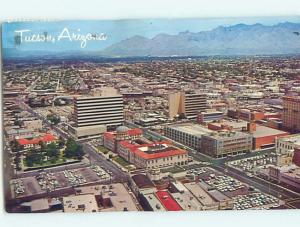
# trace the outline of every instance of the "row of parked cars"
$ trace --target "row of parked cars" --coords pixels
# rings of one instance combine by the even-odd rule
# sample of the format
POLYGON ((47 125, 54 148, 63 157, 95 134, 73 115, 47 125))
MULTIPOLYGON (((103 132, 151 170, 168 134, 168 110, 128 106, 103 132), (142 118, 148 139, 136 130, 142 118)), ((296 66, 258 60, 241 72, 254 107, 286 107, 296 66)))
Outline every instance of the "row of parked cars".
POLYGON ((63 172, 66 179, 67 179, 71 186, 77 186, 83 184, 87 182, 85 178, 84 178, 82 174, 75 170, 64 170, 63 172))
POLYGON ((200 176, 200 175, 205 173, 207 172, 207 168, 205 167, 201 167, 199 168, 191 169, 187 171, 187 176, 189 177, 193 177, 200 176))
POLYGON ((234 198, 234 208, 232 208, 236 210, 255 209, 260 209, 262 208, 267 209, 270 207, 276 207, 280 206, 279 201, 278 199, 270 195, 264 194, 260 192, 255 193, 244 195, 239 195, 234 198))
POLYGON ((97 165, 92 165, 90 168, 96 173, 99 178, 104 180, 109 179, 110 176, 104 169, 97 165))
POLYGON ((246 171, 251 172, 255 167, 262 166, 270 164, 274 164, 276 162, 276 158, 273 154, 272 156, 266 155, 257 155, 259 156, 252 157, 234 161, 229 162, 228 164, 236 168, 246 171))
POLYGON ((232 192, 245 187, 241 182, 231 177, 224 175, 215 176, 214 174, 211 174, 209 178, 205 179, 204 178, 204 182, 212 187, 213 187, 222 192, 232 192))
POLYGON ((20 195, 24 193, 25 191, 25 187, 22 180, 18 179, 14 179, 13 181, 12 179, 12 184, 14 188, 14 191, 16 195, 20 195))
POLYGON ((55 173, 40 172, 36 177, 37 181, 43 191, 44 190, 53 191, 60 186, 58 181, 54 174, 55 173))

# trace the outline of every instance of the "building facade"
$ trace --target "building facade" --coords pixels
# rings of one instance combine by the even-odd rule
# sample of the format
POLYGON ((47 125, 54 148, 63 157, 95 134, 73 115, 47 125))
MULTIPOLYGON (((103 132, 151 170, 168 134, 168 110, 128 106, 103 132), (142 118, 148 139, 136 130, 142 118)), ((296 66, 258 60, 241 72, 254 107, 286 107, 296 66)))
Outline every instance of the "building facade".
POLYGON ((296 149, 300 149, 300 134, 295 134, 297 135, 292 135, 276 138, 276 147, 277 161, 277 165, 279 166, 288 165, 292 163, 294 156, 295 151, 296 149))
POLYGON ((300 98, 299 96, 295 97, 291 97, 285 96, 287 97, 283 97, 283 114, 282 118, 283 122, 283 127, 286 129, 291 131, 292 132, 300 132, 300 98))
POLYGON ((113 96, 103 96, 81 97, 76 97, 74 101, 74 105, 75 125, 77 127, 82 127, 100 125, 104 125, 108 127, 115 127, 123 124, 124 120, 123 111, 123 97, 120 95, 113 96))
POLYGON ((188 123, 186 124, 170 125, 165 127, 164 132, 167 137, 178 142, 190 147, 198 151, 202 150, 201 149, 201 137, 204 135, 212 132, 213 131, 196 124, 188 123))
POLYGON ((182 114, 187 118, 196 120, 199 112, 201 112, 205 111, 207 107, 206 96, 205 94, 199 93, 198 93, 177 92, 169 95, 169 117, 173 119, 176 115, 180 115, 182 114))
POLYGON ((251 151, 252 147, 252 135, 246 133, 238 132, 224 131, 226 132, 218 132, 207 135, 203 135, 202 137, 201 144, 201 151, 206 154, 215 158, 218 158, 225 157, 228 155, 232 155, 241 153, 245 153, 251 151))
POLYGON ((125 140, 120 142, 120 146, 118 148, 118 154, 126 160, 134 165, 139 168, 154 169, 167 167, 171 167, 177 165, 186 165, 188 162, 188 154, 186 150, 179 149, 173 146, 166 141, 157 142, 150 144, 144 144, 140 145, 132 143, 129 141, 125 140))
POLYGON ((197 122, 201 124, 206 123, 217 121, 219 121, 223 119, 224 117, 224 113, 220 111, 209 111, 205 112, 199 112, 198 115, 197 122))

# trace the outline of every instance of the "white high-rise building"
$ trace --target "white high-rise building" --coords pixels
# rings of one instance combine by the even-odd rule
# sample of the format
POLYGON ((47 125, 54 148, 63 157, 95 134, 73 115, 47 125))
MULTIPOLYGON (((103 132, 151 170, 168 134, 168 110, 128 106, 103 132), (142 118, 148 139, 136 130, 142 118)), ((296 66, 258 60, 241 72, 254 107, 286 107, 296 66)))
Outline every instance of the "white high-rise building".
POLYGON ((75 119, 76 127, 84 127, 89 126, 104 125, 108 127, 113 126, 117 126, 122 125, 124 121, 123 110, 123 99, 122 95, 115 95, 113 96, 99 96, 83 97, 79 97, 75 98, 74 107, 75 119))

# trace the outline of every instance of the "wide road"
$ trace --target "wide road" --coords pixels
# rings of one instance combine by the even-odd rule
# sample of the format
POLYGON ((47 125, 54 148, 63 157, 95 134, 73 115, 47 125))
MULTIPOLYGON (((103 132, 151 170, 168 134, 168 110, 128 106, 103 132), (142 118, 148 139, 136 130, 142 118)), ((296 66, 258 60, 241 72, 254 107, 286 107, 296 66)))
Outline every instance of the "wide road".
POLYGON ((298 198, 300 195, 300 193, 295 192, 278 185, 265 180, 254 176, 252 177, 247 176, 246 173, 225 165, 226 164, 221 164, 219 165, 212 165, 211 167, 215 169, 241 181, 262 191, 262 192, 270 194, 276 197, 284 200, 292 198, 298 198))
POLYGON ((82 144, 83 148, 87 155, 88 153, 89 157, 89 158, 92 164, 96 164, 100 166, 103 166, 104 169, 107 170, 112 173, 113 179, 115 181, 120 182, 124 182, 128 181, 128 175, 116 166, 113 162, 106 160, 107 159, 100 154, 99 154, 95 148, 87 142, 83 143, 82 144))

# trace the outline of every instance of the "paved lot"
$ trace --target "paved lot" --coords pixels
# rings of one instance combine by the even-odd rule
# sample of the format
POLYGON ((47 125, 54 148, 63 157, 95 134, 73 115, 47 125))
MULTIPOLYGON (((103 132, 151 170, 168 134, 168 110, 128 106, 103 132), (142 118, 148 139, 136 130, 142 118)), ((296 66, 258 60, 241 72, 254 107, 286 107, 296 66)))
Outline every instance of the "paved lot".
MULTIPOLYGON (((96 172, 97 171, 95 171, 89 167, 85 167, 74 170, 69 170, 68 173, 72 175, 76 175, 77 177, 82 179, 80 183, 78 185, 95 182, 100 181, 105 181, 109 180, 109 175, 102 176, 98 176, 96 172)), ((29 196, 45 192, 46 190, 47 189, 42 189, 41 184, 40 186, 36 177, 32 176, 33 177, 28 177, 19 179, 24 186, 25 189, 23 193, 21 193, 16 197, 20 197, 29 196)), ((51 175, 52 179, 56 180, 58 183, 56 187, 56 189, 64 188, 73 186, 77 186, 77 184, 72 184, 71 180, 67 179, 67 178, 64 173, 64 171, 59 171, 61 172, 56 172, 51 175)), ((49 179, 44 178, 42 181, 48 181, 49 179)), ((12 190, 14 190, 14 187, 12 187, 12 190)))
POLYGON ((30 177, 21 179, 23 182, 24 188, 25 186, 25 191, 24 193, 19 195, 18 197, 34 195, 34 194, 38 194, 43 192, 43 191, 39 185, 36 179, 34 178, 36 177, 30 177))

